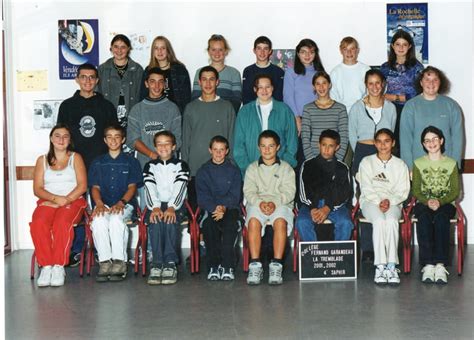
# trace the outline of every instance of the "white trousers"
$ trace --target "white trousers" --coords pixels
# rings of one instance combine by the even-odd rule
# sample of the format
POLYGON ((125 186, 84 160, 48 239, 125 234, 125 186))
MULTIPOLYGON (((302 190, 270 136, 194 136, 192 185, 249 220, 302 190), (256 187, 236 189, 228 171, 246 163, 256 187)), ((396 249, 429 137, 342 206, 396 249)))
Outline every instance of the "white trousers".
POLYGON ((385 265, 389 263, 399 264, 398 253, 399 231, 399 221, 401 214, 401 207, 397 206, 391 206, 388 211, 384 213, 380 211, 378 204, 374 204, 366 201, 361 207, 364 217, 372 223, 373 229, 374 262, 374 265, 385 265))
POLYGON ((126 222, 130 220, 134 209, 132 205, 127 204, 124 209, 124 214, 113 214, 107 213, 101 216, 94 217, 91 226, 95 247, 97 251, 100 263, 111 259, 118 260, 127 261, 127 251, 129 232, 126 222))

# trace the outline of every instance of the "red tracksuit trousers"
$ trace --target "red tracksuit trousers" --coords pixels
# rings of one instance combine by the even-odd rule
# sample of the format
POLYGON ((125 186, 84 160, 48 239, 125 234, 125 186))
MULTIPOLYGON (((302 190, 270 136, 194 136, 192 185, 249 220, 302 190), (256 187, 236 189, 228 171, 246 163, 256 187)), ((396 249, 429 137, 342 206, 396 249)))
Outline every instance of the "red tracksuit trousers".
POLYGON ((30 224, 30 231, 34 245, 37 261, 40 266, 55 265, 66 266, 69 262, 69 257, 71 245, 74 237, 74 231, 73 226, 80 221, 87 203, 85 199, 81 197, 70 204, 62 207, 56 208, 48 206, 42 206, 43 200, 39 200, 33 213, 32 220, 30 224))

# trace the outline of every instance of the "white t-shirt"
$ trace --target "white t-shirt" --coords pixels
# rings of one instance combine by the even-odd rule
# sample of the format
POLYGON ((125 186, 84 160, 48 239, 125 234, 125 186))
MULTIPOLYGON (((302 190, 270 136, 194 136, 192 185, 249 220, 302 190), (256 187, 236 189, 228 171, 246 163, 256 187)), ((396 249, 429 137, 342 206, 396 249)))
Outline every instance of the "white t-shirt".
POLYGON ((349 113, 353 104, 364 96, 366 89, 364 81, 366 72, 370 70, 370 66, 360 62, 353 65, 348 65, 341 63, 338 65, 331 71, 330 76, 332 84, 330 95, 332 99, 345 105, 348 113, 349 113))
POLYGON ((267 130, 268 128, 268 122, 269 116, 273 106, 273 102, 271 101, 267 104, 259 104, 261 116, 262 130, 263 131, 267 130))
POLYGON ((376 125, 380 122, 382 116, 382 112, 383 106, 382 106, 378 108, 370 108, 370 107, 366 105, 365 107, 367 111, 376 125))

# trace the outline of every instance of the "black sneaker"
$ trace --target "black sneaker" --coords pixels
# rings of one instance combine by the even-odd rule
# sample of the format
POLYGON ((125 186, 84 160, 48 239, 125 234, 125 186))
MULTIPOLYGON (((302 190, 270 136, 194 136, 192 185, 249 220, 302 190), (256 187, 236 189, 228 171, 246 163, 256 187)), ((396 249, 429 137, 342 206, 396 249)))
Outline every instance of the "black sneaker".
POLYGON ((79 266, 80 262, 80 259, 81 255, 82 254, 78 253, 77 254, 71 253, 69 259, 69 265, 68 263, 67 267, 75 267, 79 266))

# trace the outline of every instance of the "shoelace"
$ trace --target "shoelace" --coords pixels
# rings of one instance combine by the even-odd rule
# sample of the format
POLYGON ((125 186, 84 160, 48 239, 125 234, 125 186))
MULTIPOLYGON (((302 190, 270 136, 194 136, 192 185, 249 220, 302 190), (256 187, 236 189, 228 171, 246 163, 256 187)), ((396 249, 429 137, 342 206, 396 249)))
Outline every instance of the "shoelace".
POLYGON ((260 268, 255 267, 257 268, 253 268, 249 271, 249 275, 252 277, 258 277, 260 276, 259 271, 260 273, 260 268))
POLYGON ((276 275, 281 276, 282 268, 278 266, 279 267, 275 266, 271 266, 270 273, 271 276, 275 276, 276 275))

